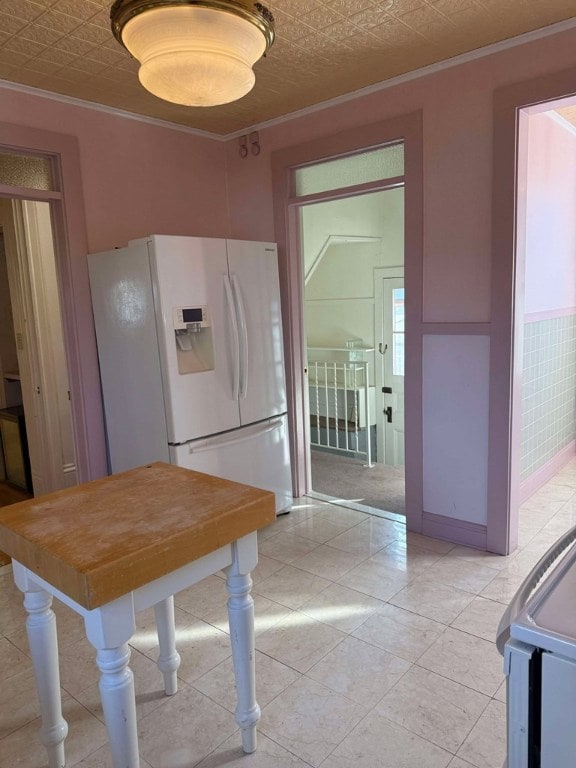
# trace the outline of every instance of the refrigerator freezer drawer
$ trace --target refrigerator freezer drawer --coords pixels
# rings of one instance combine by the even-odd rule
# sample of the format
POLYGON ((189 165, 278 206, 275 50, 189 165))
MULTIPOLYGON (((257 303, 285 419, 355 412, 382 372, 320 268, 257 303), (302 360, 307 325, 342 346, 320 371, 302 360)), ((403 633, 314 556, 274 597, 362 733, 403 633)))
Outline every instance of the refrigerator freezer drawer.
POLYGON ((179 446, 170 446, 171 462, 180 466, 271 491, 276 494, 276 513, 289 509, 292 503, 292 493, 289 450, 287 427, 287 419, 284 415, 209 438, 195 440, 179 446))

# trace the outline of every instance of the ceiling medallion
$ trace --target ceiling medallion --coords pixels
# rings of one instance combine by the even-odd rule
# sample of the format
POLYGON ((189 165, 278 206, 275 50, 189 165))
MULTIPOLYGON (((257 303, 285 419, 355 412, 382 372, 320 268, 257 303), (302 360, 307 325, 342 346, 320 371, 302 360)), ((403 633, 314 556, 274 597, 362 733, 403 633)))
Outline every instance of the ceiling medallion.
POLYGON ((252 66, 269 50, 274 40, 274 16, 264 5, 246 0, 116 0, 111 7, 110 15, 113 35, 140 62, 139 79, 144 88, 163 100, 188 106, 212 106, 229 103, 246 95, 254 87, 255 78, 252 66))

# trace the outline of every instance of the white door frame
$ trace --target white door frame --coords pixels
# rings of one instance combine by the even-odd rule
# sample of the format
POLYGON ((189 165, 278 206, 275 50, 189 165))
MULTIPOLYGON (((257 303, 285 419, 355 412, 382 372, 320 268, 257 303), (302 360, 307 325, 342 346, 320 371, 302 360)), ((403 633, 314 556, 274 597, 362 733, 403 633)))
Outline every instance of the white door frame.
POLYGON ((0 217, 5 237, 5 246, 14 323, 34 493, 38 495, 74 485, 77 481, 69 390, 59 296, 57 288, 52 229, 48 208, 41 207, 40 202, 2 199, 0 203, 0 217))
POLYGON ((383 280, 391 278, 399 278, 404 279, 404 266, 374 268, 374 305, 375 343, 376 348, 375 359, 379 364, 375 364, 375 386, 377 419, 376 427, 378 463, 386 463, 385 458, 386 443, 383 416, 384 398, 382 394, 382 388, 386 383, 384 373, 384 357, 379 352, 378 336, 383 328, 384 303, 383 280))
POLYGON ((88 251, 78 139, 73 136, 7 123, 0 123, 0 146, 4 151, 50 158, 55 184, 55 192, 0 184, 0 198, 46 201, 50 203, 55 249, 55 256, 71 397, 77 479, 80 483, 108 474, 107 466, 104 421, 100 390, 96 344, 90 305, 90 296, 86 255, 88 251))

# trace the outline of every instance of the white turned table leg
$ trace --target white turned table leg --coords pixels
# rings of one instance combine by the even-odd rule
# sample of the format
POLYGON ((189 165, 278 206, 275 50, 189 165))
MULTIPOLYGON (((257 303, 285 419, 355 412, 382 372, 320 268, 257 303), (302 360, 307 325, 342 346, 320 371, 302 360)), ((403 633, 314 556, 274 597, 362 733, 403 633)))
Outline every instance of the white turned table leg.
POLYGON ((96 660, 101 673, 99 686, 114 768, 139 768, 139 761, 134 684, 133 674, 129 667, 130 651, 128 644, 124 643, 121 647, 110 649, 98 649, 96 660))
POLYGON ((55 615, 51 608, 52 596, 45 590, 26 591, 24 597, 24 605, 28 614, 26 624, 28 638, 33 664, 42 721, 40 738, 47 750, 50 768, 63 768, 65 764, 64 743, 68 730, 68 726, 62 715, 56 621, 55 615))
POLYGON ((242 745, 245 753, 253 753, 257 747, 257 739, 256 726, 260 718, 260 709, 256 701, 255 690, 254 606, 250 592, 252 581, 249 574, 239 574, 234 563, 227 571, 228 607, 229 625, 237 693, 236 721, 241 730, 242 745))
POLYGON ((180 665, 180 656, 176 650, 175 633, 174 604, 173 595, 154 605, 159 647, 159 654, 157 665, 164 678, 165 691, 167 695, 174 695, 178 690, 177 671, 180 665))

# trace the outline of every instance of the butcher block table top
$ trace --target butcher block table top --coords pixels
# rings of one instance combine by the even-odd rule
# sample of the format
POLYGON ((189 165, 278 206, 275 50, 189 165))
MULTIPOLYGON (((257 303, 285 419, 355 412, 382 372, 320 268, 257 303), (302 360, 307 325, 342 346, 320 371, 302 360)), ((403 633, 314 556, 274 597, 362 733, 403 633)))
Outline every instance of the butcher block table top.
POLYGON ((276 520, 274 493, 159 462, 15 504, 0 509, 0 549, 88 610, 101 606, 234 541, 276 520))

